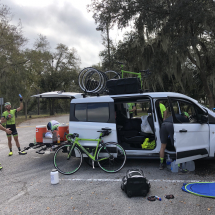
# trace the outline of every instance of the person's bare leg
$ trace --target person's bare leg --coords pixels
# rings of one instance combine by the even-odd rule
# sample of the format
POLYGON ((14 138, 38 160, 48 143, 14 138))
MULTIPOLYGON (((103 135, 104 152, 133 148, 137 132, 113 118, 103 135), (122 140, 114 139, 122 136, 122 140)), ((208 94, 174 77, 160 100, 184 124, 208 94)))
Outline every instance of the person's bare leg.
POLYGON ((11 136, 7 136, 8 140, 8 145, 10 152, 9 151, 9 155, 10 157, 13 153, 12 152, 12 136, 10 135, 11 136))
POLYGON ((160 155, 160 165, 159 169, 162 170, 164 169, 164 164, 163 164, 165 152, 166 146, 167 145, 163 143, 161 144, 160 155))
POLYGON ((12 149, 12 136, 8 136, 8 145, 9 149, 12 149))
POLYGON ((14 140, 18 149, 20 148, 19 140, 18 139, 18 135, 16 136, 14 136, 14 140))
POLYGON ((14 136, 14 141, 15 139, 16 145, 17 147, 19 152, 17 152, 21 155, 24 155, 28 153, 24 151, 21 151, 20 144, 18 139, 18 135, 16 136, 14 136))

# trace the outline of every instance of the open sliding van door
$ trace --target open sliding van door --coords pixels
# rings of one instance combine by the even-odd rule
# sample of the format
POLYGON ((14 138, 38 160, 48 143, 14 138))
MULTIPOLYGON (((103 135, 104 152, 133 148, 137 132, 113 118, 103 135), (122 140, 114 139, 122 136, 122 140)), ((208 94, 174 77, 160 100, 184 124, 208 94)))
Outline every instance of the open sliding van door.
POLYGON ((209 153, 209 127, 207 113, 203 109, 193 102, 186 99, 180 98, 174 98, 168 97, 172 114, 173 119, 174 133, 174 144, 176 151, 176 164, 194 160, 206 157, 208 157, 209 153), (176 114, 181 114, 186 111, 189 115, 189 122, 182 122, 177 119, 176 114))

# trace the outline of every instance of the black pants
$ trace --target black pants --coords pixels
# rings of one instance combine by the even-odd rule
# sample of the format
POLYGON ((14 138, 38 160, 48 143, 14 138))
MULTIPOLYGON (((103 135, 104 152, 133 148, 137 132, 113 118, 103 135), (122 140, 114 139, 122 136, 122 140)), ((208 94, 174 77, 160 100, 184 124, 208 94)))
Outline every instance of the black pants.
POLYGON ((173 123, 171 122, 163 122, 161 126, 160 132, 160 136, 161 142, 162 143, 166 144, 168 139, 169 138, 170 138, 172 146, 173 144, 174 146, 174 141, 173 137, 174 133, 173 123))

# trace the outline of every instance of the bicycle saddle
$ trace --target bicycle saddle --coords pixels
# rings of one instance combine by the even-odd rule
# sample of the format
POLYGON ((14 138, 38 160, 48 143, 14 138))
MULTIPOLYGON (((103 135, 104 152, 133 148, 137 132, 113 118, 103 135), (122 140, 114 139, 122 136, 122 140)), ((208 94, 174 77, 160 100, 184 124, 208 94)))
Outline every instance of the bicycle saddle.
POLYGON ((113 129, 109 128, 102 128, 103 131, 111 131, 113 129))

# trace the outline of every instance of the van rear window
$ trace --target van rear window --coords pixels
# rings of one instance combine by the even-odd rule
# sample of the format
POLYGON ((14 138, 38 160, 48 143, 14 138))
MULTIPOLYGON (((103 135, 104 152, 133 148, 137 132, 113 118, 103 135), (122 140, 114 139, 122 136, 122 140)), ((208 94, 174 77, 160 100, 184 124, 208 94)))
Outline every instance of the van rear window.
POLYGON ((80 121, 97 122, 107 122, 109 119, 109 104, 107 103, 90 103, 86 104, 76 104, 75 107, 75 117, 80 121))

